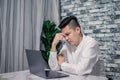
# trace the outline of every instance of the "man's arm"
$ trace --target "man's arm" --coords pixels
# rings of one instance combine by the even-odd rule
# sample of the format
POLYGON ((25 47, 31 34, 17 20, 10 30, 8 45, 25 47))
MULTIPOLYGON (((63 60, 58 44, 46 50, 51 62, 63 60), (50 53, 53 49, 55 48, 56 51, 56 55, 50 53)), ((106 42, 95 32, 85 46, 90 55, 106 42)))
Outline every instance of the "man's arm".
POLYGON ((55 70, 60 70, 60 67, 58 63, 57 56, 57 52, 50 52, 49 61, 48 61, 50 68, 50 69, 55 70))
POLYGON ((60 70, 60 67, 58 63, 57 52, 56 47, 59 42, 62 41, 63 37, 64 38, 62 33, 57 33, 55 36, 54 40, 53 40, 50 53, 49 60, 49 65, 52 70, 60 70))
POLYGON ((83 54, 83 55, 79 57, 79 60, 77 64, 63 62, 61 65, 61 69, 64 71, 71 73, 80 75, 89 74, 92 72, 94 66, 98 60, 99 49, 98 45, 97 45, 94 43, 95 44, 91 43, 90 44, 89 43, 85 49, 82 54, 83 54))

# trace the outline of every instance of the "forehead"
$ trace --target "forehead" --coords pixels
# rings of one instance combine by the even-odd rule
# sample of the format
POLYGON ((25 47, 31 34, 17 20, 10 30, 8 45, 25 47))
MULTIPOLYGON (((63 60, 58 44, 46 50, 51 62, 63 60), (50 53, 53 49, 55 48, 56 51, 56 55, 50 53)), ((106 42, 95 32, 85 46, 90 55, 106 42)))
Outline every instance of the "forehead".
POLYGON ((73 29, 69 28, 69 26, 66 26, 66 27, 62 29, 62 33, 65 33, 63 34, 71 32, 73 29))

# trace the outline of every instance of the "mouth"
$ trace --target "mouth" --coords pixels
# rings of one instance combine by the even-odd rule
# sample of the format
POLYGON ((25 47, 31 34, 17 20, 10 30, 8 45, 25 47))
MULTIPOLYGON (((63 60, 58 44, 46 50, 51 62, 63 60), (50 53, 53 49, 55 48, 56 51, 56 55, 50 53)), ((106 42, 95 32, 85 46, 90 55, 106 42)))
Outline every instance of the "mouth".
POLYGON ((71 41, 67 41, 67 42, 71 44, 71 41))

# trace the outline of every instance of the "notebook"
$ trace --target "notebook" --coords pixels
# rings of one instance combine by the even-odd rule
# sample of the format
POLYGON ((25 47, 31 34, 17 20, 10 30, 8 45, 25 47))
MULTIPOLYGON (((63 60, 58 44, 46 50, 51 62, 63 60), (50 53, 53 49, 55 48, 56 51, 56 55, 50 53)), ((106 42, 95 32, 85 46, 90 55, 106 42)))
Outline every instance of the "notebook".
POLYGON ((67 74, 56 71, 54 71, 50 70, 48 65, 43 58, 42 55, 41 51, 33 50, 26 49, 26 57, 27 55, 28 64, 30 72, 31 73, 40 77, 48 79, 56 78, 60 78, 70 76, 67 74))

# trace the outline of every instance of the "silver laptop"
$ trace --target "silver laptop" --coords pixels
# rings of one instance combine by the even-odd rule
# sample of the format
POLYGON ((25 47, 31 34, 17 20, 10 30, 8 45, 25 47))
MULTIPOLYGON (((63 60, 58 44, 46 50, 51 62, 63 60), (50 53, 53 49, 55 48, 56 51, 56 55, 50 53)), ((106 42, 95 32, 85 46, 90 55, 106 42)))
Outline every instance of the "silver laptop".
POLYGON ((26 54, 28 62, 29 70, 30 68, 30 73, 31 73, 40 77, 48 79, 56 78, 60 78, 70 76, 68 75, 63 73, 57 72, 59 71, 54 71, 50 70, 48 65, 45 61, 42 56, 42 53, 39 51, 34 50, 30 50, 26 49, 26 54))

